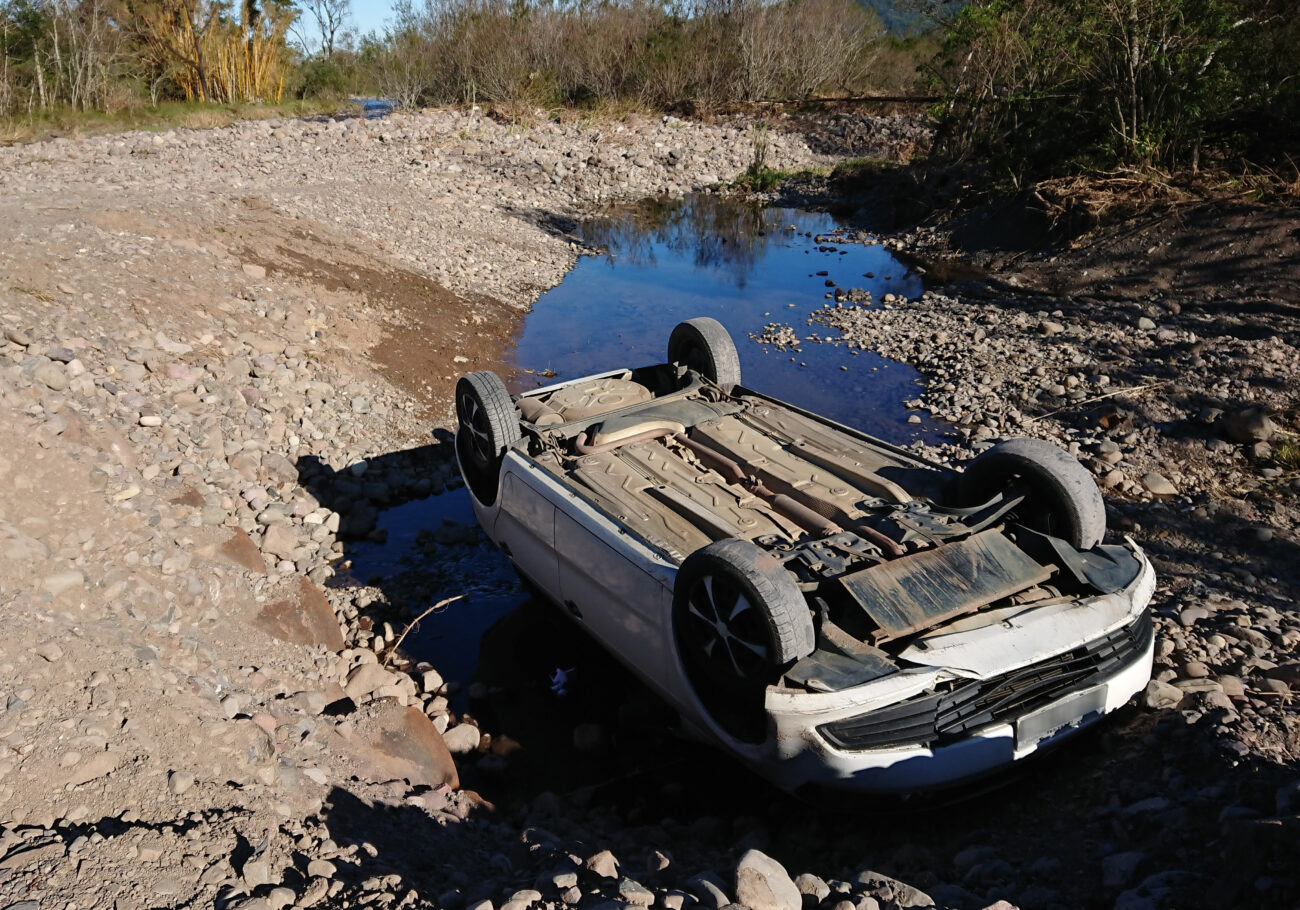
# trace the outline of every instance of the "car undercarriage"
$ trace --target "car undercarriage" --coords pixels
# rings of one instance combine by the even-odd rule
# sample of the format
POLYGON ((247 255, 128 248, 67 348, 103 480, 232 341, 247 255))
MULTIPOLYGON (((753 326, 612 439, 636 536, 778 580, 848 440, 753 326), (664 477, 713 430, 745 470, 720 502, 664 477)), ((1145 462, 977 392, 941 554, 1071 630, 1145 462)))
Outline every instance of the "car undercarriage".
POLYGON ((675 329, 667 363, 599 374, 510 397, 493 374, 471 374, 460 381, 458 453, 483 526, 535 586, 569 612, 682 711, 683 719, 760 767, 776 759, 787 786, 829 774, 843 780, 870 771, 888 787, 951 779, 1011 761, 1123 703, 1149 676, 1152 635, 1146 604, 1155 585, 1150 565, 1133 543, 1104 545, 1105 507, 1088 471, 1062 450, 1036 439, 1009 439, 983 452, 961 470, 952 469, 740 385, 735 347, 713 320, 693 320, 675 329))

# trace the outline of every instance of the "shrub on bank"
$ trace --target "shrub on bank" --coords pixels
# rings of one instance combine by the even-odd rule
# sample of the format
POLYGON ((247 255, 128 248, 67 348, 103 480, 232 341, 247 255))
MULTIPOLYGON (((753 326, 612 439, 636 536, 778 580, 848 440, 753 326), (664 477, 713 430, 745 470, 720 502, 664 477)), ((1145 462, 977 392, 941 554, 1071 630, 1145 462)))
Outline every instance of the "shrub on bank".
POLYGON ((984 156, 1000 160, 1021 180, 1088 167, 1138 166, 1193 173, 1205 164, 1267 159, 1295 145, 1300 107, 1300 27, 1286 0, 974 0, 951 23, 937 77, 943 92, 939 147, 951 157, 984 156))
POLYGON ((428 0, 423 7, 399 6, 397 23, 374 65, 380 90, 400 100, 421 103, 525 101, 544 106, 624 101, 660 108, 688 102, 709 106, 734 101, 803 99, 820 94, 859 91, 868 83, 873 46, 884 37, 878 18, 854 0, 783 0, 776 2, 707 0, 690 10, 642 0, 560 7, 507 0, 428 0))

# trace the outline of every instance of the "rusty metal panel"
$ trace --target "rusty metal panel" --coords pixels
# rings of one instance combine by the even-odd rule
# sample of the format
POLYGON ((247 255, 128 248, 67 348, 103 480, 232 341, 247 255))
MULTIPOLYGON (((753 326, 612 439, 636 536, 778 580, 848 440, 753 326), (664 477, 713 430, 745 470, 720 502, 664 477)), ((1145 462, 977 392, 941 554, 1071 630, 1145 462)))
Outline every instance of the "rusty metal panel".
POLYGON ((1053 570, 1032 560, 996 528, 957 542, 929 549, 844 576, 840 581, 880 629, 877 640, 901 637, 976 610, 1048 579, 1053 570))
POLYGON ((863 514, 857 507, 858 501, 875 492, 858 489, 831 470, 806 457, 805 452, 796 446, 788 448, 771 436, 767 428, 752 426, 734 416, 698 425, 692 430, 692 438, 739 462, 746 473, 756 476, 775 492, 789 494, 791 490, 800 490, 834 506, 852 518, 863 514))
POLYGON ((647 495, 647 489, 653 485, 642 475, 634 471, 618 457, 617 451, 579 457, 569 471, 570 479, 589 492, 589 496, 605 511, 644 537, 682 557, 712 542, 712 538, 690 522, 682 519, 671 509, 647 495))

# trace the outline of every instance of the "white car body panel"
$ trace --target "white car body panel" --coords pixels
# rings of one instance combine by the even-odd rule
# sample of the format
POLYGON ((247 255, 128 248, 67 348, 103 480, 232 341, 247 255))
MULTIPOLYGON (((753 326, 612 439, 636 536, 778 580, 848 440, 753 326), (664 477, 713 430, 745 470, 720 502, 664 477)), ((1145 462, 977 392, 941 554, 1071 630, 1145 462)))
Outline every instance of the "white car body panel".
POLYGON ((488 507, 471 496, 478 520, 524 574, 576 618, 640 678, 675 705, 681 691, 665 684, 668 675, 664 657, 672 651, 670 614, 672 585, 677 568, 659 553, 622 531, 607 517, 524 456, 514 451, 507 453, 501 469, 502 489, 495 504, 488 507), (526 510, 503 505, 512 486, 516 497, 522 489, 530 504, 526 510), (544 542, 545 534, 533 535, 521 518, 552 530, 549 542, 544 542))
POLYGON ((1111 594, 1056 604, 1015 608, 1003 611, 991 611, 972 617, 972 621, 988 620, 979 627, 964 631, 949 632, 944 629, 920 636, 915 643, 900 653, 899 657, 913 663, 959 670, 963 676, 981 679, 1047 658, 1087 643, 1130 622, 1135 618, 1134 602, 1146 605, 1155 589, 1155 575, 1150 563, 1143 558, 1143 571, 1135 581, 1132 595, 1111 594))
MULTIPOLYGON (((1014 724, 996 724, 972 734, 973 747, 965 740, 935 749, 920 746, 852 751, 835 748, 815 731, 821 725, 882 708, 927 691, 936 681, 956 675, 940 661, 932 670, 911 669, 841 692, 809 693, 769 686, 765 705, 776 726, 776 750, 759 771, 790 790, 811 783, 835 786, 851 782, 852 789, 917 790, 979 775, 1030 754, 1126 704, 1150 680, 1154 643, 1150 643, 1136 660, 1099 685, 1082 691, 1103 693, 1105 708, 1029 743, 1016 746, 1014 724)), ((950 653, 986 650, 1001 652, 996 672, 1002 673, 1062 654, 1136 620, 1154 591, 1155 577, 1151 563, 1142 555, 1143 570, 1122 594, 1105 595, 1069 605, 1077 621, 1056 626, 1052 616, 1008 630, 1000 623, 942 636, 950 653), (1079 638, 1078 625, 1088 624, 1094 633, 1079 638), (1111 621, 1105 632, 1096 631, 1101 621, 1111 621), (1003 647, 997 642, 1006 633, 1011 641, 1003 647)), ((925 663, 933 662, 935 654, 924 651, 925 663)))
MULTIPOLYGON (((1142 657, 1102 683, 1066 698, 1083 699, 1098 691, 1104 700, 1101 709, 1023 746, 1017 746, 1015 724, 997 723, 972 733, 968 738, 934 749, 918 746, 859 751, 837 750, 811 730, 817 726, 801 710, 787 715, 772 711, 777 727, 778 754, 765 761, 752 761, 756 770, 778 785, 791 790, 810 785, 861 792, 917 792, 983 776, 1052 745, 1125 705, 1149 681, 1153 648, 1149 645, 1142 657)), ((845 712, 845 716, 860 713, 857 709, 845 712)))

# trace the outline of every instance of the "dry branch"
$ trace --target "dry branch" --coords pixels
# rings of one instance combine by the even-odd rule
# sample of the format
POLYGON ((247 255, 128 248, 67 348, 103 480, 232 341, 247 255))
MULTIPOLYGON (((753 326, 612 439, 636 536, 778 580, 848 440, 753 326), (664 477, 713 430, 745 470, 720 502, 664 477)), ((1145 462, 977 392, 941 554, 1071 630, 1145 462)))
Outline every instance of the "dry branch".
POLYGON ((424 618, 458 600, 462 599, 464 595, 457 595, 438 602, 424 611, 407 626, 390 649, 384 660, 384 665, 387 666, 393 655, 397 652, 408 633, 424 618))

